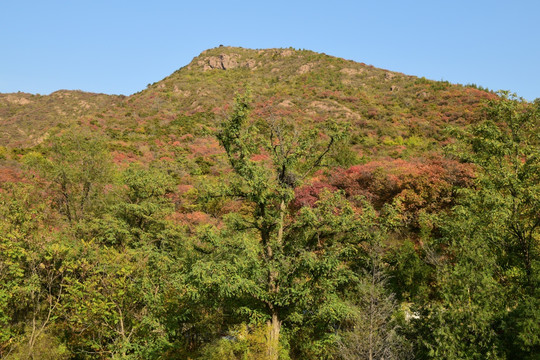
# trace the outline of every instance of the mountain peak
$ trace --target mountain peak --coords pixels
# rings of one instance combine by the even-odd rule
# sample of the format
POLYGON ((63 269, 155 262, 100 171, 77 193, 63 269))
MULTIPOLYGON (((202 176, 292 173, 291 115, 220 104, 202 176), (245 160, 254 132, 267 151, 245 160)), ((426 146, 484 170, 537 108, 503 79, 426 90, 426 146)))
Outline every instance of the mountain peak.
POLYGON ((253 93, 253 107, 261 114, 278 110, 299 122, 318 122, 331 119, 350 122, 367 144, 385 141, 393 147, 407 139, 419 135, 439 141, 441 129, 448 123, 469 123, 477 117, 482 101, 494 95, 474 88, 434 81, 377 68, 370 65, 307 50, 298 50, 291 48, 249 49, 238 47, 220 46, 202 52, 187 65, 162 80, 150 85, 144 90, 128 97, 119 97, 75 91, 60 90, 48 96, 37 97, 26 94, 0 95, 0 124, 4 130, 0 135, 0 142, 32 145, 39 134, 55 126, 64 126, 68 123, 83 122, 105 129, 110 133, 126 128, 142 129, 149 124, 165 126, 179 118, 188 117, 200 127, 203 118, 209 128, 213 126, 214 117, 225 113, 238 92, 251 88, 253 93))

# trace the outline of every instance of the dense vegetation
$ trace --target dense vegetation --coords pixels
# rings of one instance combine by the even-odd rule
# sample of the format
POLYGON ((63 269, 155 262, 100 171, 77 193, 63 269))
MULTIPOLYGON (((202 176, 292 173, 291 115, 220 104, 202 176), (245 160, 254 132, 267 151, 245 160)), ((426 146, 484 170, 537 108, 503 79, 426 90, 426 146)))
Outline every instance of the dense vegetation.
POLYGON ((0 358, 13 359, 536 359, 540 350, 540 102, 529 103, 506 92, 495 94, 479 89, 406 76, 307 51, 218 48, 203 53, 189 65, 143 92, 125 97, 66 92, 57 103, 51 97, 14 94, 0 96, 0 123, 4 124, 0 154, 0 358))

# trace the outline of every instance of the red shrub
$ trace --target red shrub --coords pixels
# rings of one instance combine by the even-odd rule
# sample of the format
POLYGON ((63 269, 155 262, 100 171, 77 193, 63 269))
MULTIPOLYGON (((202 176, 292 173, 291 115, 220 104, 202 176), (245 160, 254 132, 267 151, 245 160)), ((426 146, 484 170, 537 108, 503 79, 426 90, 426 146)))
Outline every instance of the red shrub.
POLYGON ((319 196, 322 191, 326 189, 329 191, 336 191, 337 188, 329 184, 317 181, 310 185, 305 185, 296 189, 295 190, 295 198, 292 203, 292 208, 297 210, 305 206, 314 207, 316 202, 319 200, 319 196))
POLYGON ((453 203, 455 187, 461 187, 470 186, 474 175, 472 167, 467 164, 461 164, 456 161, 440 158, 416 159, 406 161, 401 159, 376 161, 362 165, 358 165, 338 172, 331 177, 330 183, 337 188, 344 190, 348 197, 363 196, 379 210, 385 204, 395 203, 400 205, 406 216, 410 221, 414 222, 420 210, 425 209, 429 211, 435 211, 449 206, 453 203))

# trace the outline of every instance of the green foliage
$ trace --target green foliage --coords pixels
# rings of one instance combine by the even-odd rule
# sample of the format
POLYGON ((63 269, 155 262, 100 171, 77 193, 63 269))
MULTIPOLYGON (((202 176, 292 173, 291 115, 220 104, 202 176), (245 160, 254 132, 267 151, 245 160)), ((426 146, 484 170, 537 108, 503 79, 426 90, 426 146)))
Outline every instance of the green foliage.
MULTIPOLYGON (((167 344, 167 340, 163 338, 163 328, 156 316, 155 309, 160 303, 159 289, 161 284, 157 281, 160 275, 151 273, 153 266, 149 263, 154 254, 128 250, 120 251, 110 248, 102 248, 90 243, 84 243, 79 247, 74 249, 64 270, 66 274, 60 314, 63 321, 61 325, 65 332, 67 342, 72 352, 82 357, 86 353, 94 353, 100 357, 117 358, 148 358, 153 351, 159 350, 163 351, 163 346, 167 344)), ((158 261, 167 260, 161 256, 158 261)))
MULTIPOLYGON (((158 169, 153 168, 145 169, 135 166, 130 166, 122 175, 123 182, 127 187, 126 202, 118 204, 116 209, 118 216, 122 218, 132 230, 135 230, 148 233, 159 233, 163 228, 163 223, 164 217, 172 212, 172 202, 165 196, 173 190, 174 180, 169 175, 158 169)), ((140 237, 140 233, 134 235, 140 237)))
POLYGON ((383 268, 384 264, 381 257, 382 253, 380 245, 377 241, 372 241, 369 246, 369 258, 364 270, 364 274, 358 284, 348 296, 350 303, 350 316, 343 324, 337 344, 337 354, 340 359, 350 360, 355 359, 413 359, 412 347, 403 334, 401 328, 405 323, 405 313, 399 307, 394 295, 387 288, 387 278, 383 268))
POLYGON ((9 360, 25 360, 29 358, 37 360, 66 360, 72 358, 73 355, 61 341, 58 337, 48 332, 43 332, 38 335, 31 346, 26 342, 20 344, 9 353, 4 359, 9 360))
POLYGON ((93 218, 78 225, 78 231, 81 236, 99 241, 103 245, 119 247, 138 247, 153 244, 157 246, 164 246, 175 242, 178 238, 180 232, 165 218, 175 210, 172 202, 167 196, 173 189, 174 181, 172 177, 160 169, 155 167, 147 169, 137 165, 132 165, 122 172, 120 179, 122 187, 116 190, 116 201, 111 203, 93 218))
POLYGON ((49 179, 52 183, 56 203, 69 221, 73 223, 91 216, 103 206, 103 192, 105 185, 111 181, 112 172, 110 156, 107 150, 105 140, 99 136, 82 129, 73 129, 56 138, 50 148, 50 157, 46 158, 35 152, 27 154, 23 159, 26 164, 39 170, 43 176, 49 179))
POLYGON ((388 282, 393 291, 397 296, 398 300, 410 302, 420 302, 427 299, 421 299, 429 294, 429 284, 432 277, 433 269, 424 262, 425 254, 419 254, 411 241, 405 241, 387 254, 386 259, 390 267, 389 270, 389 277, 388 282))
POLYGON ((0 357, 12 353, 16 356, 37 356, 41 348, 50 342, 52 349, 56 348, 54 336, 48 331, 55 318, 63 279, 57 271, 62 253, 55 238, 51 236, 47 229, 54 218, 49 215, 51 209, 42 200, 42 194, 29 185, 7 184, 0 193, 0 357))
POLYGON ((540 315, 535 303, 538 297, 540 241, 538 214, 540 210, 540 160, 538 130, 539 113, 537 108, 503 92, 499 101, 493 101, 488 109, 488 120, 473 127, 470 133, 464 136, 464 142, 470 146, 470 152, 464 155, 479 166, 478 189, 463 190, 460 203, 453 211, 454 215, 445 221, 443 244, 448 247, 445 261, 440 267, 438 277, 440 301, 426 304, 425 313, 420 321, 424 327, 423 344, 429 357, 436 358, 460 359, 511 358, 519 354, 519 358, 532 359, 539 352, 538 334, 540 330, 537 320, 540 315))
POLYGON ((262 325, 252 327, 242 324, 230 329, 227 335, 206 346, 201 352, 201 358, 212 360, 239 360, 258 359, 263 360, 267 359, 266 354, 266 327, 262 325))
POLYGON ((342 142, 334 147, 334 151, 330 154, 332 165, 339 166, 337 167, 347 168, 351 166, 360 164, 362 162, 362 158, 358 154, 357 152, 352 149, 350 144, 342 142))
MULTIPOLYGON (((214 231, 206 232, 198 248, 205 254, 193 267, 192 274, 199 289, 205 289, 210 293, 210 297, 226 303, 239 315, 247 315, 247 320, 257 323, 268 321, 268 342, 277 341, 282 323, 320 327, 320 336, 325 337, 331 329, 327 326, 340 320, 347 310, 337 294, 341 287, 354 280, 354 274, 344 263, 357 253, 354 246, 359 240, 355 233, 361 223, 348 203, 338 194, 325 196, 314 209, 304 208, 297 214, 292 213, 288 206, 292 199, 292 187, 319 166, 335 141, 341 137, 340 132, 333 129, 324 147, 317 138, 318 132, 295 133, 293 125, 281 120, 273 120, 259 129, 248 122, 248 97, 242 96, 237 98, 234 110, 218 136, 236 176, 231 178, 231 186, 223 191, 226 196, 236 196, 246 200, 250 207, 250 211, 239 214, 230 214, 227 218, 227 229, 220 234, 214 231), (267 162, 253 159, 261 152, 269 154, 267 162)), ((269 359, 277 355, 277 349, 273 349, 269 359)))
POLYGON ((4 160, 4 159, 8 158, 9 154, 9 150, 4 146, 0 146, 0 160, 4 160))
POLYGON ((490 358, 535 359, 540 351, 539 232, 540 179, 538 122, 539 102, 529 104, 505 92, 497 96, 476 88, 410 77, 308 51, 289 49, 253 50, 224 47, 209 50, 173 75, 128 98, 64 91, 45 96, 0 93, 0 288, 0 358, 146 359, 274 359, 409 358, 413 339, 417 358, 479 359, 490 358), (461 151, 442 159, 442 143, 455 144, 461 151), (230 108, 234 92, 251 87, 253 96, 241 95, 230 108), (442 133, 448 123, 460 129, 475 123, 462 133, 442 133), (481 102, 492 99, 481 123, 481 102), (219 125, 214 120, 228 111, 226 119, 219 125))

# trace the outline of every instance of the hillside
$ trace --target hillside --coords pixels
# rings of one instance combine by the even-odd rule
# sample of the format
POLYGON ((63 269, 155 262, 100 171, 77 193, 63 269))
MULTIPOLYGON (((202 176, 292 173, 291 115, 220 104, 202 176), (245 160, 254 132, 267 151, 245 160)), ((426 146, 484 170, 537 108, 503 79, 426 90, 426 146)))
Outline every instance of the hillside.
MULTIPOLYGON (((79 91, 59 91, 47 96, 23 94, 0 95, 0 110, 3 134, 0 145, 6 146, 3 177, 12 178, 22 170, 19 156, 35 151, 47 157, 56 136, 72 126, 103 136, 114 163, 122 169, 133 163, 160 164, 177 178, 178 188, 176 195, 178 211, 202 211, 218 217, 222 215, 222 210, 201 208, 194 205, 186 189, 203 187, 219 182, 229 171, 226 157, 215 136, 220 123, 228 117, 236 94, 250 89, 253 122, 284 120, 302 130, 323 126, 328 121, 348 127, 348 137, 327 156, 328 170, 318 178, 346 190, 350 196, 361 194, 378 197, 369 187, 386 188, 385 202, 391 200, 416 181, 436 181, 421 185, 433 190, 438 183, 442 188, 422 193, 421 197, 443 200, 450 184, 466 183, 471 176, 467 170, 444 159, 442 146, 452 141, 445 129, 449 126, 463 127, 479 120, 486 100, 496 98, 495 94, 465 86, 433 81, 376 68, 372 66, 305 50, 281 49, 256 50, 230 47, 219 47, 202 52, 188 64, 162 80, 150 85, 146 89, 127 97, 86 93, 79 91), (380 169, 385 169, 383 186, 374 179, 350 180, 361 173, 371 178, 380 169), (352 185, 356 181, 368 181, 360 192, 352 185)), ((409 204, 411 222, 416 223, 416 200, 409 204)))
POLYGON ((80 91, 60 90, 48 95, 35 95, 24 93, 0 94, 0 145, 21 146, 27 147, 41 143, 48 135, 48 131, 55 126, 76 122, 85 115, 94 114, 101 109, 113 107, 122 97, 100 94, 87 93, 80 91))
POLYGON ((285 49, 255 50, 221 47, 206 51, 172 75, 127 98, 124 111, 120 113, 114 109, 103 111, 102 127, 117 138, 128 129, 152 137, 159 137, 171 127, 176 135, 193 135, 197 137, 205 126, 213 127, 218 119, 223 118, 236 93, 248 88, 253 89, 255 114, 261 117, 286 116, 301 124, 311 124, 330 119, 349 122, 352 126, 351 144, 354 150, 367 156, 388 155, 398 157, 408 147, 410 152, 429 150, 445 138, 441 130, 449 124, 464 125, 477 119, 482 102, 495 96, 477 89, 423 79, 379 69, 363 64, 312 52, 285 49))
POLYGON ((408 147, 426 151, 445 138, 441 131, 448 124, 462 125, 474 121, 478 116, 482 101, 495 95, 474 88, 427 80, 305 50, 279 49, 255 50, 227 47, 221 47, 204 51, 189 64, 168 77, 129 97, 112 96, 74 91, 59 91, 47 96, 23 94, 0 94, 1 145, 31 146, 40 142, 44 136, 58 127, 70 123, 79 123, 102 131, 112 138, 139 144, 146 141, 158 139, 167 143, 168 135, 186 135, 214 125, 226 112, 237 92, 250 88, 254 95, 254 106, 259 116, 279 115, 289 117, 300 123, 315 123, 331 118, 337 121, 348 121, 352 126, 354 135, 351 140, 355 150, 368 156, 380 154, 398 157, 408 147))
MULTIPOLYGON (((21 94, 0 95, 0 110, 3 135, 0 143, 3 147, 2 179, 18 179, 24 172, 24 154, 37 152, 48 158, 57 136, 74 126, 81 131, 103 136, 109 154, 118 168, 123 169, 134 163, 162 167, 175 177, 177 186, 173 194, 179 219, 192 226, 208 220, 208 216, 219 218, 228 211, 224 205, 212 208, 196 205, 194 195, 200 189, 220 183, 230 170, 225 154, 216 137, 216 131, 231 111, 235 95, 251 89, 252 122, 286 121, 301 131, 323 126, 328 122, 348 127, 346 138, 327 155, 326 170, 306 183, 321 181, 346 191, 348 196, 364 195, 371 199, 379 199, 378 207, 401 197, 408 210, 407 221, 417 227, 418 213, 429 199, 431 208, 449 206, 452 186, 470 183, 471 171, 452 160, 444 159, 443 146, 453 141, 446 130, 448 126, 464 127, 481 119, 486 100, 496 98, 495 94, 465 86, 433 81, 376 68, 372 66, 305 50, 281 49, 256 50, 230 47, 219 47, 202 52, 188 64, 162 80, 150 85, 146 89, 127 97, 86 93, 79 91, 58 91, 47 96, 21 94), (407 198, 407 188, 413 188, 417 198, 407 198), (205 220, 196 220, 202 213, 205 220), (356 183, 364 183, 359 190, 356 183)), ((308 188, 297 190, 305 193, 321 191, 308 188)))
POLYGON ((540 102, 529 103, 505 92, 495 93, 472 87, 428 80, 306 50, 219 47, 205 51, 171 75, 128 97, 61 90, 46 96, 26 94, 0 94, 0 358, 15 359, 341 360, 346 359, 536 359, 540 349, 540 265, 540 102))

